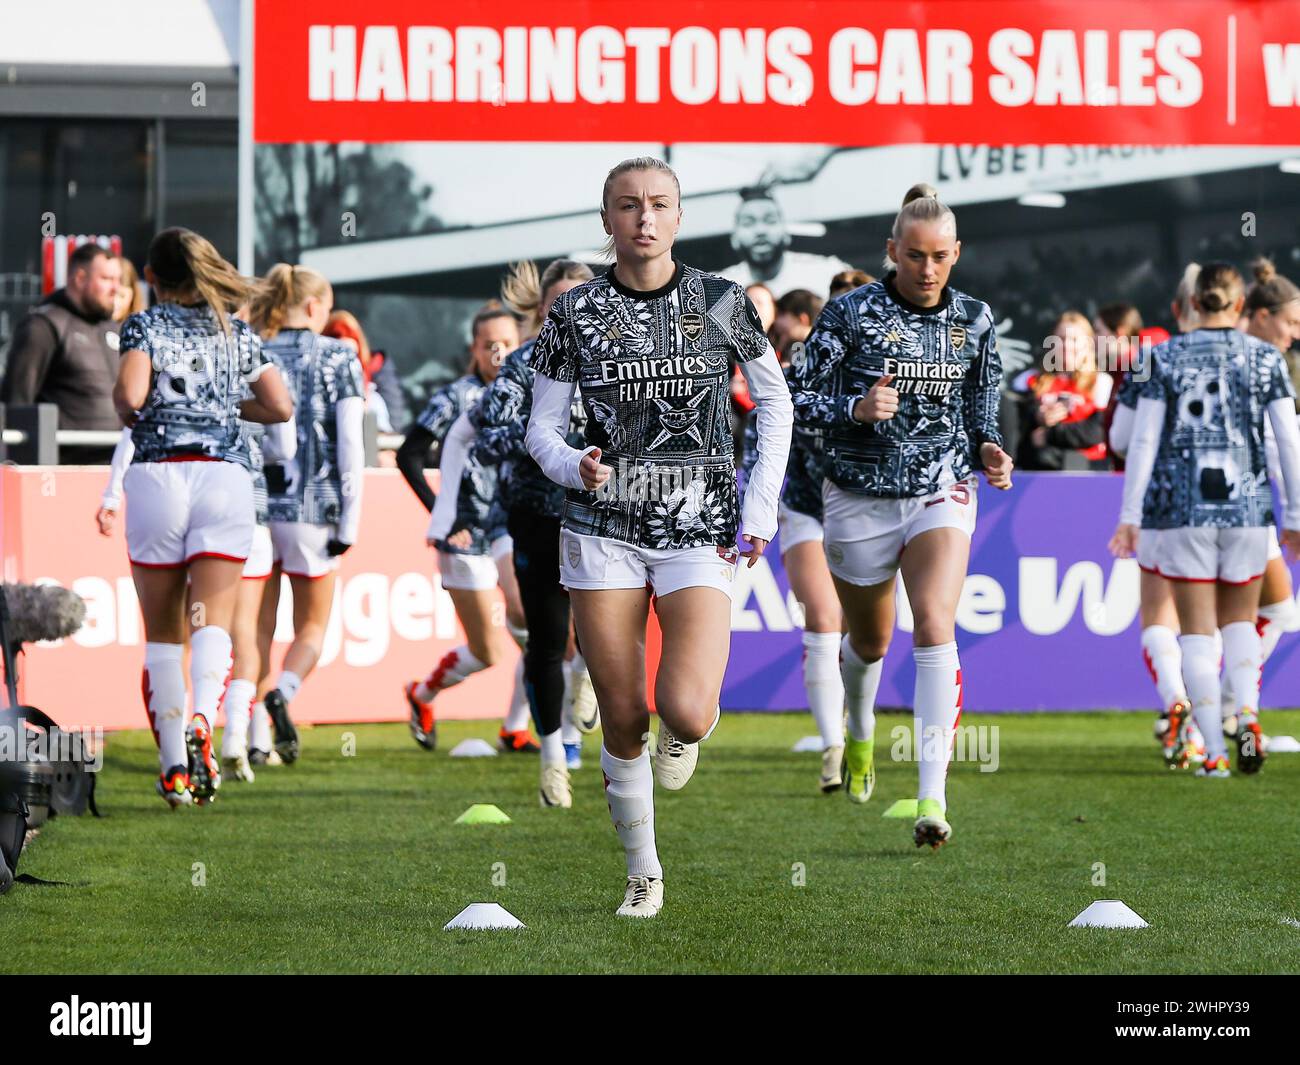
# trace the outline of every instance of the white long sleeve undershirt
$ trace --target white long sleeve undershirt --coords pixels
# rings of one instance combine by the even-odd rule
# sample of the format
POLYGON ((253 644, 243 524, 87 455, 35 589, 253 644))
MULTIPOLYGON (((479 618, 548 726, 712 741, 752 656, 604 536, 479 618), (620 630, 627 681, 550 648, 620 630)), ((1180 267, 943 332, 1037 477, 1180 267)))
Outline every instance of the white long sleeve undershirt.
POLYGON ((476 432, 469 419, 468 412, 463 412, 453 423, 443 441, 439 465, 439 490, 426 532, 426 541, 444 540, 451 532, 456 517, 459 489, 462 475, 476 432))
POLYGON ((1144 500, 1158 451, 1165 417, 1166 405, 1163 400, 1141 398, 1138 403, 1126 461, 1123 498, 1120 519, 1121 524, 1140 526, 1144 500))
POLYGON ((1128 450, 1131 442, 1135 416, 1135 409, 1120 403, 1115 408, 1109 434, 1109 444, 1111 452, 1123 458, 1128 450))
POLYGON ((536 372, 534 379, 533 404, 526 432, 525 443, 529 452, 549 479, 568 488, 585 489, 580 470, 581 458, 598 449, 593 446, 581 450, 570 447, 566 438, 569 428, 572 399, 577 388, 576 382, 563 382, 536 372))
POLYGON ((738 363, 757 408, 758 458, 751 470, 746 485, 741 518, 743 532, 770 542, 777 531, 777 507, 786 470, 793 428, 793 406, 789 387, 771 344, 760 358, 738 363))
POLYGON ((1277 451, 1277 464, 1281 477, 1278 482, 1284 510, 1279 524, 1283 529, 1300 530, 1300 429, 1293 400, 1287 396, 1271 401, 1267 406, 1268 422, 1272 428, 1277 451))
POLYGON ((102 497, 101 504, 103 508, 110 510, 120 510, 123 493, 123 482, 125 473, 133 460, 134 446, 131 428, 124 428, 120 435, 112 456, 110 467, 110 478, 102 497))
POLYGON ((364 442, 364 428, 365 400, 358 395, 340 400, 336 408, 337 433, 337 461, 340 477, 342 501, 337 536, 340 541, 350 544, 356 543, 360 522, 365 463, 364 442))

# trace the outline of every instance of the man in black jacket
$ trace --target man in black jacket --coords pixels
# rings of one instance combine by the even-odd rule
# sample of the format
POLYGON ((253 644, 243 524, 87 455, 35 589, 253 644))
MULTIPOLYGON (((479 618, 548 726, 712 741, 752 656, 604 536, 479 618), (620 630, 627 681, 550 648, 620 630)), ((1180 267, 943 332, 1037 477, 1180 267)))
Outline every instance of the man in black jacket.
MULTIPOLYGON (((111 317, 121 276, 121 261, 96 244, 79 246, 69 260, 67 284, 28 313, 15 330, 0 391, 0 401, 9 404, 53 403, 59 409, 59 429, 120 431, 121 425, 111 400, 118 369, 118 325, 111 317)), ((60 463, 109 463, 114 448, 110 447, 60 447, 60 463)))

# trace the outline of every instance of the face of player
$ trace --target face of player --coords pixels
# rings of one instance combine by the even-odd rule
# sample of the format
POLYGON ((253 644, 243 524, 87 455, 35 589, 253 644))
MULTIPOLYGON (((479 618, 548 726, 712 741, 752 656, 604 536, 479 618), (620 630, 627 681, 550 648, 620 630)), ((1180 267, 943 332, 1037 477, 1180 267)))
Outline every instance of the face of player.
POLYGON ((934 306, 939 302, 943 288, 947 285, 950 274, 960 255, 961 245, 950 228, 937 222, 913 222, 905 227, 898 242, 891 238, 886 244, 889 257, 897 264, 896 286, 903 297, 920 306, 934 306))
POLYGON ((1293 300, 1271 314, 1265 307, 1257 310, 1250 320, 1249 332, 1285 352, 1300 338, 1300 300, 1293 300))
POLYGON ((539 312, 541 320, 545 320, 555 300, 571 289, 583 283, 580 279, 563 279, 553 283, 543 294, 539 312))
POLYGON ((114 257, 100 254, 87 266, 77 270, 68 278, 67 289, 69 297, 85 314, 109 319, 113 314, 121 281, 121 262, 114 257))
POLYGON ((470 348, 475 371, 484 381, 492 381, 497 376, 501 363, 510 352, 520 345, 518 324, 513 317, 504 316, 489 319, 479 323, 470 348))
POLYGON ((616 176, 611 185, 602 216, 605 232, 613 238, 617 261, 642 264, 670 255, 682 218, 676 183, 670 174, 656 169, 627 171, 616 176))
POLYGON ((792 343, 805 341, 813 328, 811 323, 806 315, 798 315, 783 311, 776 316, 772 329, 774 340, 774 346, 780 351, 784 352, 792 343))
POLYGON ((756 285, 750 287, 746 291, 758 314, 761 323, 765 332, 769 332, 772 328, 776 318, 776 307, 772 293, 766 286, 756 285))
POLYGON ((731 239, 733 249, 747 262, 756 266, 766 266, 779 259, 791 242, 779 206, 773 201, 765 198, 743 202, 736 214, 735 226, 731 239))

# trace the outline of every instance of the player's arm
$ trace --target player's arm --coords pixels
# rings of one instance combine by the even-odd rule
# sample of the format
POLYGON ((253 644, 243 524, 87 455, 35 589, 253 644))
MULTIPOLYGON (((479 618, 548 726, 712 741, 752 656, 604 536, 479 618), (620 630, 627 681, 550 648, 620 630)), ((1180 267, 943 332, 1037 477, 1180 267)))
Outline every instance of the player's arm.
POLYGON ((1121 558, 1131 557, 1135 552, 1145 498, 1157 455, 1167 407, 1163 399, 1144 397, 1139 400, 1132 438, 1126 461, 1122 507, 1118 526, 1110 544, 1112 553, 1121 558))
POLYGON ((991 312, 986 307, 976 355, 962 384, 963 421, 970 443, 970 459, 975 470, 983 470, 991 487, 1006 489, 1011 488, 1011 475, 1014 465, 1012 458, 1004 449, 999 423, 1002 369, 995 327, 991 312))
POLYGON ((793 371, 790 389, 794 420, 802 428, 826 430, 858 425, 860 420, 854 416, 855 408, 865 395, 835 395, 833 391, 835 374, 847 357, 853 343, 850 326, 839 300, 826 304, 804 344, 802 354, 793 360, 793 371))
POLYGON ((577 345, 568 324, 565 312, 569 302, 567 293, 556 300, 534 345, 531 364, 534 371, 531 414, 528 419, 525 440, 527 450, 549 479, 567 487, 594 491, 607 482, 613 470, 600 464, 600 448, 575 449, 567 441, 573 397, 577 389, 578 358, 577 345))
POLYGON ((1291 550, 1293 558, 1300 550, 1300 426, 1297 422, 1294 400, 1287 396, 1270 401, 1266 409, 1277 447, 1277 462, 1282 476, 1281 485, 1284 511, 1281 523, 1283 540, 1291 550))
POLYGON ((1115 407, 1109 434, 1109 447, 1112 453, 1122 458, 1126 455, 1131 441, 1136 410, 1121 401, 1115 407))
POLYGON ((474 430, 467 413, 463 413, 452 424, 444 439, 440 464, 440 492, 432 510, 425 540, 430 544, 447 539, 454 530, 458 510, 461 484, 474 436, 474 430))
POLYGON ((572 400, 577 387, 575 381, 555 381, 539 371, 534 376, 532 410, 528 420, 525 440, 528 451, 548 478, 568 488, 595 490, 609 478, 610 468, 599 465, 600 449, 592 446, 582 450, 571 447, 567 441, 572 400))
POLYGON ((471 421, 477 431, 472 450, 473 458, 483 466, 497 465, 509 458, 526 455, 525 435, 528 416, 530 412, 531 383, 527 379, 527 369, 513 353, 502 365, 497 377, 484 391, 471 414, 471 421), (522 409, 510 401, 518 389, 525 395, 522 409))
POLYGON ((294 414, 293 401, 277 367, 269 362, 262 362, 244 378, 252 393, 252 398, 240 401, 240 417, 244 420, 268 425, 287 422, 294 414))
POLYGON ((96 518, 100 533, 105 536, 111 535, 122 500, 124 476, 132 461, 134 453, 134 444, 131 430, 123 428, 114 450, 110 465, 110 478, 103 494, 96 518))
POLYGON ((327 547, 331 556, 342 554, 357 541, 364 483, 365 452, 364 441, 365 391, 359 364, 351 351, 340 352, 340 364, 334 379, 338 390, 336 402, 337 459, 340 478, 341 506, 336 536, 327 547))
POLYGON ((789 387, 775 352, 769 342, 760 358, 739 361, 739 366, 756 405, 757 456, 746 482, 741 518, 744 539, 751 544, 751 551, 741 552, 749 556, 751 566, 776 533, 777 505, 788 462, 794 421, 794 409, 789 387))
POLYGON ((448 386, 433 393, 423 411, 405 432, 403 442, 396 453, 396 464, 406 482, 428 511, 432 512, 437 498, 426 478, 424 472, 431 450, 437 449, 436 459, 440 464, 443 441, 457 414, 457 406, 448 386))

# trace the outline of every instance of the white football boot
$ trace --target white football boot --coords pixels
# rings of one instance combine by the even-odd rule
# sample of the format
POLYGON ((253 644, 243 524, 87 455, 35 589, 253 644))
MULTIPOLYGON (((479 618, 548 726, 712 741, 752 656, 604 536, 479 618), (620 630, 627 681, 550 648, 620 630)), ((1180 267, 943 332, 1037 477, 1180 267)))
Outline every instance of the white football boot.
POLYGON ((541 767, 541 779, 539 793, 539 803, 544 808, 571 808, 573 804, 569 771, 565 763, 550 763, 542 762, 541 767))
POLYGON ((642 876, 628 876, 625 900, 616 912, 617 916, 644 918, 652 918, 658 914, 663 905, 663 880, 642 876))

